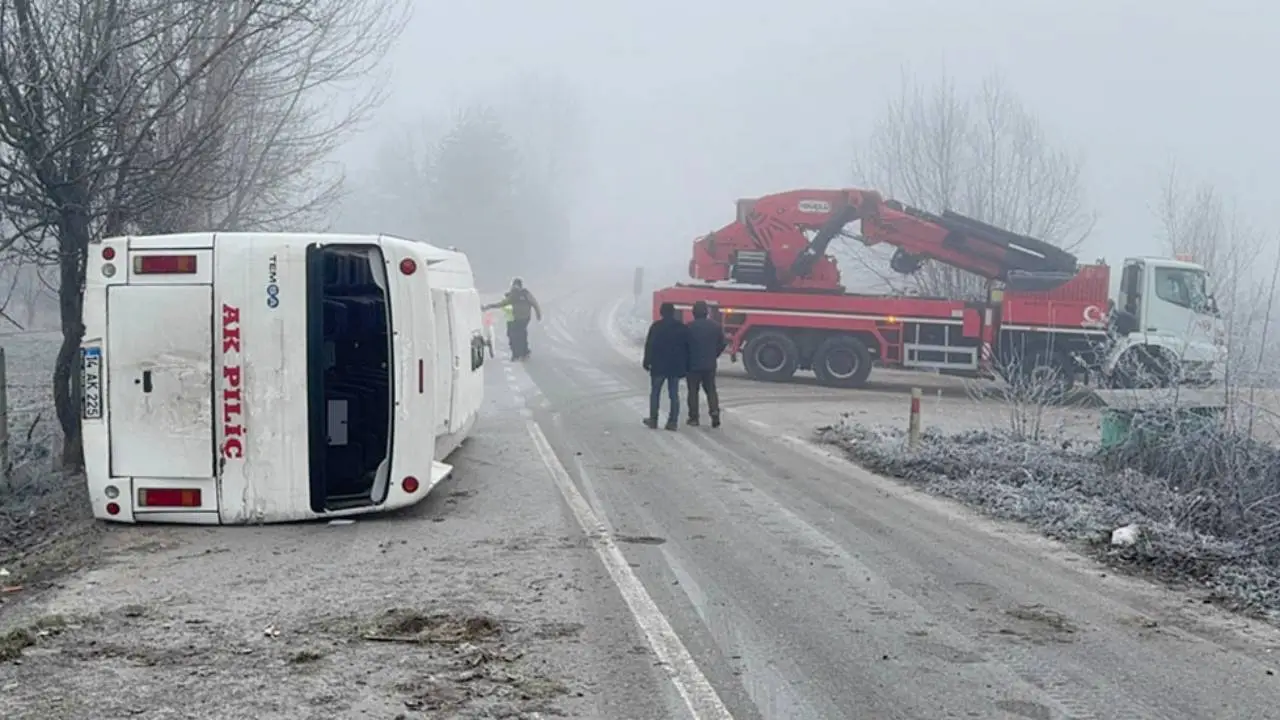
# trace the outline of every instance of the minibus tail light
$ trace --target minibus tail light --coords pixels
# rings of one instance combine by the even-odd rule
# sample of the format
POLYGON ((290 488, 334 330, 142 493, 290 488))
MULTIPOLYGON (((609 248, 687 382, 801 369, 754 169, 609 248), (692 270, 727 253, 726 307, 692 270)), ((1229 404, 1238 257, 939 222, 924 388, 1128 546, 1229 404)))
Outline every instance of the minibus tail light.
POLYGON ((197 259, 195 255, 141 255, 133 257, 133 270, 135 274, 195 274, 197 270, 197 259))

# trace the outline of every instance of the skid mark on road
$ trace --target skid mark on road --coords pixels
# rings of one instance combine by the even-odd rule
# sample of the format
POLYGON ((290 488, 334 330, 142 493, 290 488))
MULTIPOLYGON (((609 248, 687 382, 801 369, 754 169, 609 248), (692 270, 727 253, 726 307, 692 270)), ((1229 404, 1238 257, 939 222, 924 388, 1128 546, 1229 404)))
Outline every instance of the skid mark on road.
POLYGON ((538 423, 530 420, 527 425, 530 436, 540 457, 583 531, 593 542, 595 550, 618 589, 652 650, 660 660, 694 720, 734 720, 732 715, 632 569, 619 548, 610 531, 599 518, 576 487, 567 471, 554 452, 538 423))

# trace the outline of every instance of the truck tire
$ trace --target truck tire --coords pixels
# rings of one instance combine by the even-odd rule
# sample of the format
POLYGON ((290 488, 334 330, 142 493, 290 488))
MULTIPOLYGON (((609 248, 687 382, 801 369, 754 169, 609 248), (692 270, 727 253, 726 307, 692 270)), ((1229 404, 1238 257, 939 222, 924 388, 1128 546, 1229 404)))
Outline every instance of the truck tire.
POLYGON ((1046 395, 1045 399, 1056 402, 1062 400, 1075 387, 1077 367, 1070 357, 1059 353, 1042 353, 1034 356, 1025 373, 1025 381, 1037 388, 1037 392, 1046 395))
POLYGON ((1157 348, 1150 349, 1144 345, 1127 350, 1118 361, 1110 379, 1111 387, 1119 389, 1145 389, 1170 387, 1177 383, 1177 361, 1169 356, 1165 351, 1157 348))
POLYGON ((837 335, 826 338, 819 344, 813 356, 812 367, 820 383, 825 386, 845 388, 855 388, 864 386, 872 368, 871 354, 865 344, 856 337, 845 335, 837 335))
POLYGON ((795 342, 786 333, 775 331, 765 331, 752 335, 747 342, 744 355, 744 364, 748 374, 752 379, 771 382, 783 382, 789 380, 796 372, 799 360, 799 351, 795 342))

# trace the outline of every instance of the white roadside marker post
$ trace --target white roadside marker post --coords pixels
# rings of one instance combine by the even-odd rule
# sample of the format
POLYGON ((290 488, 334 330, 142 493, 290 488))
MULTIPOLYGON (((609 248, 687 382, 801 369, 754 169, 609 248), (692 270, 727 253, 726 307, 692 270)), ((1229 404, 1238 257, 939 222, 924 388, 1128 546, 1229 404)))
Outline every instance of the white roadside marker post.
POLYGON ((915 449, 919 444, 921 428, 920 417, 922 394, 921 388, 912 388, 911 393, 908 435, 909 448, 915 449))

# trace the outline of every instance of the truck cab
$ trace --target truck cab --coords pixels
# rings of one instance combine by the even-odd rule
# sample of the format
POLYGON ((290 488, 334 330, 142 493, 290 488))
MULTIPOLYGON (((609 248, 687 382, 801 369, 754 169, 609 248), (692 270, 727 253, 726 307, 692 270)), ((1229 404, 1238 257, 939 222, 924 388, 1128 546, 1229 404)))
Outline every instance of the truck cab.
POLYGON ((1108 328, 1112 342, 1102 371, 1113 387, 1165 386, 1182 382, 1206 383, 1219 379, 1226 358, 1225 329, 1216 301, 1210 290, 1209 273, 1201 266, 1191 262, 1163 258, 1125 258, 1118 295, 1108 314, 1108 328))

